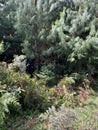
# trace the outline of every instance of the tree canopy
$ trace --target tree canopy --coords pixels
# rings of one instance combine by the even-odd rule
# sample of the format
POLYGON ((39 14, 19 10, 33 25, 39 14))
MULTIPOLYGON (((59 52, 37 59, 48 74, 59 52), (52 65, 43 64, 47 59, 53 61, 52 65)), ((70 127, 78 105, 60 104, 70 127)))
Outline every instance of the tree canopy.
POLYGON ((97 42, 98 32, 98 9, 97 11, 98 3, 96 0, 90 1, 92 0, 76 0, 78 1, 72 0, 57 0, 59 1, 53 0, 25 0, 17 1, 19 0, 12 1, 14 0, 10 0, 6 1, 1 1, 2 5, 6 7, 1 11, 2 15, 0 21, 1 22, 0 27, 2 31, 0 34, 0 39, 5 41, 6 44, 5 49, 10 45, 9 49, 14 47, 18 47, 13 54, 19 53, 20 52, 25 54, 29 59, 35 60, 35 67, 37 71, 41 70, 42 71, 48 68, 50 71, 56 75, 60 75, 69 74, 77 72, 90 73, 95 73, 97 70, 98 56, 97 52, 98 46, 97 42), (21 48, 19 52, 18 53, 19 48, 21 48))

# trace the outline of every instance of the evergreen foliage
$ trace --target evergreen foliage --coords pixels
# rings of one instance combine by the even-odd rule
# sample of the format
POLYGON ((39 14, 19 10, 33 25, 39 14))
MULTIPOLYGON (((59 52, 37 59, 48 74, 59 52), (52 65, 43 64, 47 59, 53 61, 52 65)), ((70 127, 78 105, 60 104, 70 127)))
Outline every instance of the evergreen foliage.
POLYGON ((27 0, 20 2, 20 5, 16 13, 16 23, 17 33, 21 34, 23 38, 24 43, 23 44, 23 48, 24 46, 23 52, 26 53, 27 57, 31 58, 32 59, 36 58, 35 64, 37 70, 39 70, 40 66, 39 64, 41 64, 43 59, 41 58, 43 58, 42 54, 44 53, 44 50, 46 50, 51 47, 51 43, 47 40, 47 35, 48 37, 51 26, 52 22, 58 17, 59 17, 59 11, 63 10, 62 9, 62 3, 61 6, 59 1, 49 0, 44 1, 42 0, 38 0, 36 4, 34 0, 25 1, 27 0))
POLYGON ((84 73, 88 73, 90 74, 95 73, 96 70, 97 72, 97 63, 98 63, 97 59, 98 55, 97 51, 98 47, 97 41, 98 33, 98 23, 97 25, 98 20, 96 16, 97 16, 97 5, 96 1, 91 2, 91 1, 84 1, 77 7, 80 7, 76 10, 74 10, 70 8, 66 8, 66 6, 63 11, 60 15, 60 19, 56 20, 54 24, 52 24, 52 27, 49 38, 53 40, 55 41, 53 42, 57 42, 58 39, 58 43, 62 49, 62 45, 64 50, 65 55, 66 63, 68 67, 69 73, 78 72, 80 73, 84 71, 84 73), (92 68, 95 71, 93 72, 92 73, 92 68))
POLYGON ((16 13, 16 23, 15 27, 17 28, 17 34, 21 35, 23 39, 23 51, 27 56, 28 58, 35 59, 35 62, 36 70, 39 70, 41 68, 42 72, 44 70, 44 66, 46 66, 50 63, 53 67, 48 71, 52 71, 54 74, 52 75, 59 75, 70 74, 76 72, 84 73, 88 74, 92 73, 91 70, 92 70, 96 71, 97 65, 97 45, 98 27, 97 20, 98 22, 97 15, 97 5, 98 5, 97 1, 90 1, 92 0, 85 1, 81 1, 67 0, 63 1, 63 0, 58 1, 48 0, 45 1, 39 0, 35 3, 35 1, 33 0, 26 1, 27 0, 19 2, 19 7, 16 13), (59 12, 61 12, 60 14, 59 16, 59 12))
POLYGON ((21 48, 20 41, 22 41, 20 37, 19 36, 15 34, 14 24, 15 20, 14 19, 16 7, 19 5, 15 2, 17 1, 9 0, 3 0, 5 1, 1 1, 0 14, 0 41, 3 41, 4 49, 4 51, 2 55, 0 55, 0 61, 4 60, 8 62, 8 61, 11 62, 13 58, 13 55, 16 54, 20 54, 21 52, 21 48))
POLYGON ((89 0, 84 1, 78 0, 77 1, 73 0, 58 0, 60 1, 52 0, 36 0, 38 1, 32 0, 18 1, 9 0, 3 2, 1 12, 0 27, 2 31, 0 34, 0 40, 4 42, 4 48, 6 51, 1 55, 1 59, 5 60, 4 59, 4 55, 8 56, 13 58, 13 54, 21 54, 21 44, 23 48, 23 52, 28 58, 35 61, 34 65, 37 71, 41 70, 41 74, 46 73, 47 77, 54 78, 55 76, 58 80, 58 77, 62 78, 62 76, 66 74, 77 73, 84 73, 91 76, 91 75, 98 76, 97 71, 98 55, 97 52, 98 47, 97 43, 98 31, 98 23, 97 25, 98 19, 98 12, 97 8, 98 6, 98 2, 94 0, 93 1, 89 0), (49 76, 48 74, 49 71, 49 76))
POLYGON ((7 128, 16 130, 17 129, 24 130, 28 129, 39 130, 45 129, 47 130, 54 129, 52 130, 61 129, 93 129, 98 129, 98 98, 92 88, 97 89, 98 91, 98 0, 20 0, 1 0, 0 3, 0 62, 0 72, 0 129, 4 129, 3 127, 4 119, 7 119, 7 128), (8 120, 10 117, 16 119, 13 122, 9 123, 8 120), (21 120, 18 125, 17 120, 18 113, 21 120), (38 118, 39 114, 48 110, 43 116, 43 114, 38 118), (15 58, 12 63, 13 56, 15 58), (59 108, 63 103, 63 105, 59 110, 59 108), (28 73, 32 76, 27 75, 28 73), (10 114, 7 115, 8 111, 10 114), (11 62, 11 64, 7 63, 11 62), (9 116, 9 118, 5 118, 9 116), (18 104, 17 99, 19 102, 18 104))

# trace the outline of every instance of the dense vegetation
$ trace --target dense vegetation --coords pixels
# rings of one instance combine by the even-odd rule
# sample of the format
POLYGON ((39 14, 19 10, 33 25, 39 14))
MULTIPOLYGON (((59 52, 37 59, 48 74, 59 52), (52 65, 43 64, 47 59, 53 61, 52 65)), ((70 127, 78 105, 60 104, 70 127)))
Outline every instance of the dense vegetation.
POLYGON ((98 24, 98 0, 30 0, 2 0, 0 3, 0 130, 66 130, 97 130, 98 128, 98 91, 98 24))

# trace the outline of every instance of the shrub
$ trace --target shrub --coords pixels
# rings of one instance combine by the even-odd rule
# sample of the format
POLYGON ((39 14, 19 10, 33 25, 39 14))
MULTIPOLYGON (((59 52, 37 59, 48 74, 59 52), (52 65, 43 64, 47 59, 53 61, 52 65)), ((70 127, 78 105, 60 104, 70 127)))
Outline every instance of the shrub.
POLYGON ((75 105, 74 93, 68 91, 65 86, 61 86, 63 87, 59 87, 50 89, 50 93, 51 97, 50 95, 50 101, 54 106, 58 108, 60 105, 65 104, 66 107, 73 106, 75 105))
POLYGON ((45 113, 40 115, 39 118, 39 122, 42 123, 43 127, 41 127, 47 130, 66 130, 64 129, 73 130, 97 130, 98 128, 98 106, 97 101, 98 103, 98 98, 96 97, 91 97, 88 101, 85 107, 66 108, 64 104, 62 105, 57 109, 53 105, 50 109, 49 107, 48 109, 45 113))
POLYGON ((44 83, 50 87, 52 86, 52 88, 54 84, 57 84, 57 77, 54 71, 54 64, 49 63, 46 65, 42 66, 40 73, 36 75, 42 80, 46 82, 44 83))
POLYGON ((46 113, 45 113, 40 116, 40 118, 46 120, 44 121, 48 121, 47 122, 46 126, 47 124, 47 130, 63 130, 71 128, 73 128, 73 126, 75 122, 78 118, 78 116, 75 110, 71 109, 68 109, 63 106, 65 105, 62 105, 57 111, 56 108, 53 106, 46 111, 46 113))
POLYGON ((50 103, 48 99, 48 89, 44 84, 44 80, 40 79, 42 80, 38 80, 35 78, 31 78, 27 75, 19 72, 15 72, 12 70, 10 71, 6 68, 2 67, 2 69, 0 68, 1 69, 0 73, 1 73, 0 77, 1 83, 4 87, 4 89, 8 92, 12 93, 19 99, 20 103, 24 109, 26 109, 30 108, 34 110, 35 112, 35 110, 42 111, 46 110, 49 105, 50 107, 50 103))
POLYGON ((10 112, 9 111, 8 105, 12 103, 14 104, 12 105, 17 105, 18 103, 15 97, 10 93, 6 92, 7 93, 2 94, 2 96, 0 96, 0 125, 1 127, 4 123, 4 119, 6 118, 6 113, 10 112))

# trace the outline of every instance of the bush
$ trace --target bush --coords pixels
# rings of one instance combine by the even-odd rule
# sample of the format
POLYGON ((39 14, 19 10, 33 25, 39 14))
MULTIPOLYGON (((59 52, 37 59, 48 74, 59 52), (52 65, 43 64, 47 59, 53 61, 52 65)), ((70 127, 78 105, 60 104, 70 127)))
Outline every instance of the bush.
POLYGON ((47 64, 43 66, 42 67, 40 73, 36 75, 42 80, 46 82, 44 83, 50 87, 53 87, 53 85, 57 84, 57 77, 54 71, 54 64, 50 64, 52 63, 48 64, 50 63, 47 64))
POLYGON ((47 122, 46 126, 47 124, 47 130, 62 130, 69 129, 74 130, 72 129, 75 122, 78 118, 78 116, 75 110, 71 109, 68 109, 63 106, 65 105, 62 105, 57 111, 56 108, 53 106, 46 111, 46 113, 42 114, 40 117, 40 119, 44 119, 44 121, 48 121, 47 122))
POLYGON ((38 80, 35 78, 31 78, 27 75, 19 72, 14 72, 13 70, 9 71, 7 68, 3 67, 2 67, 0 71, 1 75, 0 76, 1 83, 6 91, 12 93, 17 97, 20 102, 20 103, 24 109, 26 109, 30 108, 34 110, 35 112, 35 110, 42 111, 46 110, 50 104, 49 100, 48 99, 48 89, 44 84, 44 80, 38 80))
POLYGON ((42 124, 42 127, 41 125, 39 126, 46 130, 66 130, 64 129, 73 130, 82 130, 80 129, 87 130, 97 130, 98 128, 98 109, 97 111, 98 107, 98 104, 95 104, 98 102, 98 98, 96 97, 97 98, 93 97, 95 98, 90 98, 94 100, 92 102, 91 99, 87 105, 83 108, 83 107, 67 108, 66 109, 65 105, 61 105, 57 110, 55 107, 55 106, 50 107, 52 108, 48 108, 48 109, 45 113, 40 115, 39 118, 39 122, 43 123, 42 124), (95 103, 93 103, 95 99, 96 99, 95 103))
POLYGON ((10 112, 9 111, 8 105, 13 103, 13 105, 19 105, 16 98, 15 99, 15 95, 14 97, 11 93, 6 92, 6 93, 1 94, 1 91, 0 94, 1 95, 3 96, 0 96, 0 125, 1 127, 4 123, 4 119, 6 118, 6 113, 10 112))
POLYGON ((58 107, 64 103, 66 107, 72 106, 72 107, 76 105, 85 104, 85 102, 89 97, 89 82, 86 78, 81 84, 80 83, 81 87, 75 87, 75 77, 64 77, 58 84, 58 85, 53 88, 49 88, 46 86, 47 80, 47 78, 41 78, 38 80, 35 78, 31 78, 27 75, 19 72, 10 71, 6 68, 2 67, 0 74, 1 73, 0 77, 2 86, 2 87, 9 92, 13 92, 15 96, 19 99, 20 103, 24 109, 28 108, 30 109, 31 107, 34 111, 36 110, 41 111, 45 111, 49 106, 53 105, 58 108, 58 107))

